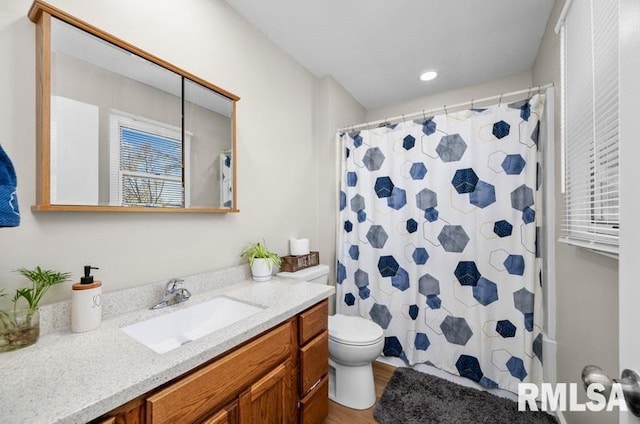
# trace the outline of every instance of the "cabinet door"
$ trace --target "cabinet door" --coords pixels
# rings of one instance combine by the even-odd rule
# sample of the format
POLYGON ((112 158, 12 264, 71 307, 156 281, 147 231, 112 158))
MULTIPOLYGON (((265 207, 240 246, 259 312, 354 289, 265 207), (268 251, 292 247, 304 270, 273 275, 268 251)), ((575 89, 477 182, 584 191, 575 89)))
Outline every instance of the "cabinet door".
POLYGON ((284 424, 286 420, 287 402, 288 404, 287 383, 288 367, 290 367, 290 360, 277 367, 255 383, 239 396, 240 424, 284 424))
POLYGON ((147 398, 146 406, 147 422, 155 424, 174 424, 178 422, 197 422, 212 411, 216 411, 233 401, 242 390, 254 384, 256 376, 260 376, 292 357, 294 333, 294 329, 290 322, 283 325, 222 357, 169 385, 147 398))
POLYGON ((299 382, 300 386, 300 394, 303 395, 327 373, 328 367, 328 333, 325 329, 325 331, 301 348, 299 352, 300 370, 299 382))
POLYGON ((238 424, 238 402, 236 401, 209 417, 203 420, 200 424, 238 424))
POLYGON ((325 375, 300 402, 300 407, 299 411, 300 415, 299 422, 301 424, 322 424, 328 413, 329 402, 328 395, 328 376, 325 375))

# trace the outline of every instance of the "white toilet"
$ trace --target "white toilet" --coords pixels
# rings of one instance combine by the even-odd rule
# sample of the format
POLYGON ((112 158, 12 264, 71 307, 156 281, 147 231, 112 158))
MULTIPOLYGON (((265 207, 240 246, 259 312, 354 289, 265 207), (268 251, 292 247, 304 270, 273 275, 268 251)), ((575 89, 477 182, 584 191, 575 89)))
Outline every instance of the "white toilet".
MULTIPOLYGON (((374 405, 376 400, 373 373, 371 364, 382 352, 384 345, 384 336, 383 329, 374 322, 358 316, 350 316, 338 314, 329 317, 329 399, 348 407, 355 409, 367 409, 374 405)), ((280 278, 324 284, 328 283, 329 266, 323 264, 294 272, 283 272, 276 274, 280 278)))

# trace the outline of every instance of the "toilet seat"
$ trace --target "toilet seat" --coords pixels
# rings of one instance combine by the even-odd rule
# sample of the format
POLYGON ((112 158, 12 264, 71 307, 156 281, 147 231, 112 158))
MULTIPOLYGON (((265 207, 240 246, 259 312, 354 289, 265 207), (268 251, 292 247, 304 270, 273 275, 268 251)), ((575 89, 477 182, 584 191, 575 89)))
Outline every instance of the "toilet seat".
POLYGON ((337 314, 329 317, 329 339, 340 344, 355 346, 368 346, 378 344, 384 336, 383 330, 379 325, 374 322, 358 316, 352 316, 337 314))

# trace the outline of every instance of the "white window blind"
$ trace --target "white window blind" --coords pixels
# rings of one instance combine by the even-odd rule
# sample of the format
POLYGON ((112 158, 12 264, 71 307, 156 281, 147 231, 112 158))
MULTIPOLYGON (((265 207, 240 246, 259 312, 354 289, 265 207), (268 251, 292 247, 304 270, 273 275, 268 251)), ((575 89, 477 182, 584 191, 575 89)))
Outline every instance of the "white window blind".
POLYGON ((617 253, 619 233, 618 120, 618 0, 575 0, 566 5, 559 26, 562 44, 562 81, 564 186, 565 204, 561 241, 609 253, 617 253))
POLYGON ((135 117, 119 112, 111 111, 110 196, 110 204, 122 206, 171 207, 181 207, 189 204, 188 175, 190 135, 185 135, 185 143, 183 147, 181 130, 178 128, 146 119, 135 117))

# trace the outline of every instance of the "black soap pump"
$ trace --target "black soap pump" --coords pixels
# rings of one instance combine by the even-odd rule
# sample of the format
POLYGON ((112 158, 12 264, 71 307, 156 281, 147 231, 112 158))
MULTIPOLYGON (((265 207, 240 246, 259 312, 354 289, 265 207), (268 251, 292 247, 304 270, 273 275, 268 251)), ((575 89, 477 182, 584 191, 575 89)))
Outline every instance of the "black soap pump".
POLYGON ((94 283, 94 279, 92 275, 89 273, 91 273, 91 269, 95 269, 96 270, 100 268, 96 267, 93 267, 89 265, 85 265, 84 268, 84 277, 81 277, 80 284, 90 284, 94 283))
POLYGON ((101 310, 101 287, 102 283, 99 281, 94 281, 94 277, 90 274, 92 269, 100 269, 89 265, 84 265, 84 274, 79 283, 72 285, 72 296, 71 313, 72 317, 71 324, 71 328, 73 332, 84 332, 100 327, 102 315, 101 310))

